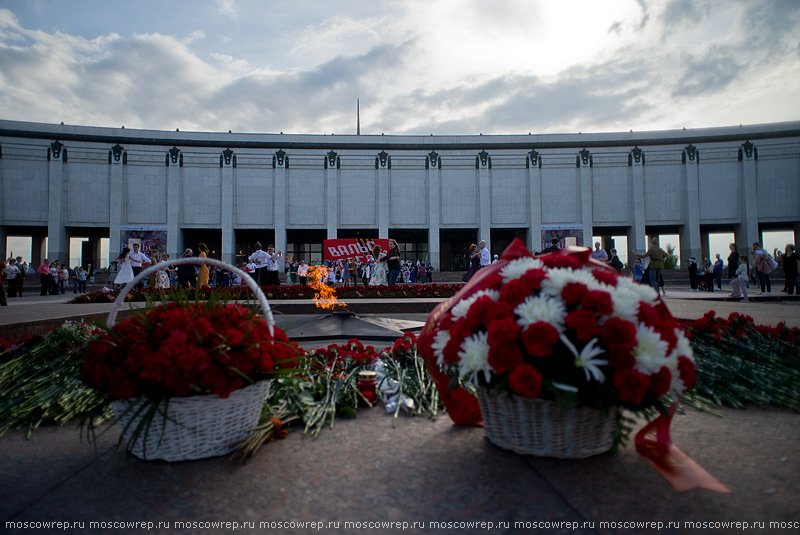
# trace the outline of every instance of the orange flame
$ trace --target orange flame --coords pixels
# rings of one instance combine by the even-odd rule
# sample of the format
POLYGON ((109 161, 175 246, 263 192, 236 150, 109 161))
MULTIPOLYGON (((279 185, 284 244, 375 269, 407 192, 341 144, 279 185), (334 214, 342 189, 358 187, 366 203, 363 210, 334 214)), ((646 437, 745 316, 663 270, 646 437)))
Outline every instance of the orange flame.
POLYGON ((329 271, 327 267, 321 265, 311 267, 308 276, 308 285, 316 291, 314 299, 314 303, 318 308, 329 309, 333 309, 337 306, 342 306, 346 307, 346 304, 338 301, 335 293, 335 289, 329 286, 325 282, 327 279, 329 271))

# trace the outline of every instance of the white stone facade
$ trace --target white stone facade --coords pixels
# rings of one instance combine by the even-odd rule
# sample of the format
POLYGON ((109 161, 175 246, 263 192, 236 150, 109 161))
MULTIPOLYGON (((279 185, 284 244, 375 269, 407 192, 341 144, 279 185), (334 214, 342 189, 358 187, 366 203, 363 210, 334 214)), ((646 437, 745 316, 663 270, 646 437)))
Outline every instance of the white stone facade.
POLYGON ((680 233, 682 258, 705 256, 708 232, 732 231, 743 252, 767 229, 800 231, 800 122, 694 130, 629 133, 507 136, 339 136, 173 132, 87 127, 0 121, 0 247, 8 235, 48 236, 47 258, 67 258, 70 236, 109 237, 112 257, 120 250, 120 229, 127 226, 167 228, 167 252, 174 257, 184 250, 187 231, 218 237, 218 255, 228 263, 235 259, 238 241, 264 233, 281 250, 286 250, 288 232, 315 231, 323 240, 356 231, 382 238, 413 231, 428 238, 425 248, 436 269, 447 269, 452 256, 465 245, 448 243, 451 236, 488 240, 494 252, 514 235, 524 237, 530 249, 540 249, 542 229, 557 226, 582 229, 586 246, 593 235, 627 235, 630 250, 645 250, 647 234, 680 233))

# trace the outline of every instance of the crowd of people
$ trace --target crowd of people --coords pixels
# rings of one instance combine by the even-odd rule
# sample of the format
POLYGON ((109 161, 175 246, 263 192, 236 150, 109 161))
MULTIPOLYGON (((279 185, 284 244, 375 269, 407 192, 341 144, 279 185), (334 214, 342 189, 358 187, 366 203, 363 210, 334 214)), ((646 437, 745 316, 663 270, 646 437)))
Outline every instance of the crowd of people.
MULTIPOLYGON (((323 283, 333 286, 379 285, 432 283, 434 269, 430 261, 403 259, 401 250, 396 241, 390 238, 388 251, 377 244, 364 261, 349 260, 327 260, 310 265, 303 259, 295 259, 292 254, 283 262, 286 284, 307 285, 314 266, 325 266, 323 283)), ((741 255, 736 244, 731 243, 727 259, 728 275, 732 290, 731 297, 741 297, 744 302, 749 301, 748 290, 751 284, 761 288, 760 295, 772 295, 770 274, 780 267, 784 271, 784 293, 800 295, 800 279, 798 275, 798 254, 793 244, 787 244, 782 252, 776 248, 771 255, 756 241, 752 246, 751 258, 741 255)), ((21 256, 0 263, 0 273, 7 288, 0 284, 0 305, 7 304, 7 297, 21 297, 25 281, 38 277, 40 295, 64 295, 71 286, 73 293, 85 293, 89 272, 79 265, 71 269, 64 263, 45 259, 38 268, 24 262, 21 256)), ((231 271, 205 265, 186 264, 159 269, 137 285, 163 289, 205 286, 224 287, 242 285, 241 276, 231 271)), ((134 243, 131 248, 126 247, 108 268, 108 285, 118 289, 134 279, 144 268, 166 262, 170 256, 160 252, 151 253, 152 258, 140 251, 140 244, 134 243)), ((662 295, 666 295, 662 273, 668 253, 659 247, 655 238, 645 253, 641 254, 632 251, 633 263, 630 267, 634 280, 651 286, 662 295)), ((270 244, 265 251, 257 241, 254 251, 240 269, 252 277, 261 285, 280 285, 279 271, 284 255, 270 244)), ((721 291, 725 264, 719 253, 713 263, 707 257, 701 265, 693 256, 687 263, 691 291, 721 291)), ((468 269, 461 277, 467 283, 477 272, 498 260, 498 255, 491 255, 484 240, 469 246, 468 269)), ((621 271, 625 268, 615 249, 604 250, 597 241, 591 257, 621 271)), ((538 256, 559 250, 559 240, 554 238, 549 246, 533 254, 538 256)), ((206 257, 210 249, 200 242, 197 247, 199 257, 206 257)), ((194 251, 188 247, 181 257, 193 257, 194 251)))

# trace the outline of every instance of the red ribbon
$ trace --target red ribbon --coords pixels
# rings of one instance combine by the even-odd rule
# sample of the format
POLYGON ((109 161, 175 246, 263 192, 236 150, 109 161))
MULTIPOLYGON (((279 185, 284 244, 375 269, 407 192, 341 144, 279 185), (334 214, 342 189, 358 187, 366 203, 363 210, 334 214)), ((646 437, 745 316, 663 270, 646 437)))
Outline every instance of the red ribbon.
POLYGON ((670 408, 667 415, 660 415, 638 432, 635 438, 635 445, 637 452, 645 458, 677 491, 681 492, 697 488, 702 488, 723 493, 731 493, 731 491, 674 445, 670 437, 670 425, 678 403, 674 402, 670 408))

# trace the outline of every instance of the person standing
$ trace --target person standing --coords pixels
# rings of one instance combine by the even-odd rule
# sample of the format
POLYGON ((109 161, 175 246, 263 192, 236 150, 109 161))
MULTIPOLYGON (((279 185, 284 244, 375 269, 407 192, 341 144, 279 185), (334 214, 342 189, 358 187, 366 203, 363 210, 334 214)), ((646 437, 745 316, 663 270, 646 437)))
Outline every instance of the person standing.
POLYGON ((389 250, 386 254, 386 258, 388 273, 388 285, 395 285, 399 276, 400 276, 401 270, 400 256, 401 252, 398 243, 393 239, 389 239, 389 250))
MULTIPOLYGON (((209 285, 210 276, 209 267, 206 265, 202 265, 199 267, 197 283, 200 287, 204 286, 209 285)), ((207 258, 207 254, 209 250, 206 244, 200 242, 198 245, 199 254, 198 255, 199 258, 207 258)))
POLYGON ((624 267, 623 263, 621 261, 618 256, 615 248, 611 248, 611 256, 607 263, 611 267, 618 271, 622 271, 624 267))
POLYGON ((469 264, 470 266, 468 270, 462 277, 462 282, 469 282, 478 270, 482 269, 480 264, 481 260, 481 254, 478 250, 478 246, 474 244, 471 244, 469 250, 469 264))
POLYGON ((721 291, 722 273, 724 264, 720 257, 720 254, 716 253, 716 259, 713 266, 713 270, 717 287, 717 289, 721 291))
POLYGON ((265 285, 280 285, 279 272, 279 262, 282 257, 281 251, 275 252, 274 246, 270 245, 267 250, 266 268, 266 278, 265 285))
MULTIPOLYGON (((16 259, 12 257, 7 260, 6 264, 4 277, 8 282, 8 288, 7 297, 17 297, 17 287, 20 270, 16 264, 16 259)), ((21 297, 21 292, 19 296, 21 297)))
POLYGON ((698 266, 696 258, 691 257, 688 262, 688 272, 691 290, 689 291, 699 291, 697 282, 698 270, 698 266))
POLYGON ((601 249, 601 243, 596 241, 594 245, 596 249, 591 253, 591 257, 601 262, 606 263, 608 260, 608 254, 605 250, 601 249))
POLYGON ((25 278, 27 271, 28 266, 24 263, 21 256, 15 258, 16 264, 19 273, 17 277, 16 282, 17 297, 22 297, 23 287, 25 278))
MULTIPOLYGON (((182 264, 177 266, 178 270, 177 277, 178 275, 178 286, 182 289, 194 287, 196 284, 196 270, 194 264, 182 264)), ((181 258, 189 258, 193 256, 193 251, 187 247, 181 258)))
POLYGON ((419 283, 423 284, 427 282, 427 276, 426 263, 420 263, 419 270, 419 283))
POLYGON ((483 240, 481 240, 478 245, 480 249, 480 268, 488 267, 491 263, 491 256, 490 252, 486 247, 486 242, 483 240))
MULTIPOLYGON (((140 243, 133 243, 133 251, 128 254, 128 258, 130 259, 132 270, 135 278, 141 271, 152 263, 150 258, 142 252, 140 252, 140 243)), ((143 281, 136 285, 137 289, 143 287, 143 281)))
POLYGON ((44 259, 42 263, 37 270, 37 272, 40 276, 40 283, 41 285, 40 296, 48 295, 50 287, 50 282, 51 278, 50 273, 50 269, 48 259, 44 259))
POLYGON ((771 283, 769 275, 774 269, 772 262, 774 262, 765 250, 764 250, 759 242, 754 242, 752 246, 753 264, 756 271, 761 290, 760 295, 771 295, 771 283))
POLYGON ((728 265, 728 269, 729 279, 733 280, 736 276, 735 274, 738 269, 740 262, 740 254, 738 248, 734 242, 729 244, 730 253, 727 259, 728 265))
POLYGON ((6 269, 6 262, 0 262, 0 306, 8 306, 6 294, 4 286, 4 281, 6 269))
POLYGON ((661 277, 661 271, 664 269, 665 265, 664 261, 667 256, 666 252, 658 246, 658 241, 655 237, 650 243, 650 247, 646 253, 642 255, 636 255, 640 258, 649 258, 650 262, 649 266, 650 270, 650 285, 660 296, 659 285, 661 277))
POLYGON ((130 249, 126 246, 120 255, 116 260, 119 264, 120 267, 114 282, 117 287, 121 287, 132 281, 134 279, 134 275, 130 258, 130 249))
POLYGON ((307 285, 308 281, 308 274, 309 268, 305 261, 306 260, 301 259, 299 266, 297 268, 297 274, 299 281, 299 285, 307 285))
POLYGON ((793 244, 787 244, 785 247, 785 251, 782 256, 783 262, 783 268, 786 284, 786 290, 789 295, 796 294, 800 295, 800 288, 797 281, 798 273, 798 254, 793 244))
POLYGON ((389 272, 387 260, 387 253, 384 253, 380 245, 375 245, 373 248, 373 256, 375 260, 375 264, 372 270, 369 282, 369 286, 388 285, 388 276, 389 272))
POLYGON ((255 266, 252 276, 258 285, 266 284, 266 277, 264 274, 262 282, 262 278, 263 271, 267 265, 267 259, 268 257, 266 252, 262 250, 262 244, 259 242, 255 242, 255 252, 249 256, 248 261, 255 266))

